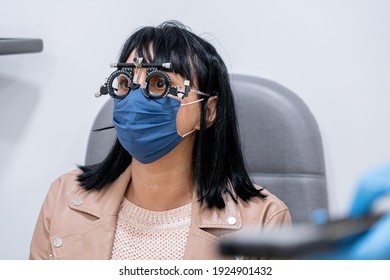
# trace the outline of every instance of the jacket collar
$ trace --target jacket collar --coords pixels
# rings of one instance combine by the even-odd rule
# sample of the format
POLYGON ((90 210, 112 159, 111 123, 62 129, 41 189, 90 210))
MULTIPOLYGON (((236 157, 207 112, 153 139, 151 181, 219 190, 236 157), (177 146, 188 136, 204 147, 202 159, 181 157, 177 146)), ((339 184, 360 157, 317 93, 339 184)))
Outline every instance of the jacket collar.
POLYGON ((224 197, 226 205, 224 209, 209 209, 206 205, 202 205, 197 200, 193 202, 193 212, 192 219, 193 223, 197 225, 198 228, 203 229, 240 229, 242 226, 242 220, 240 210, 238 206, 232 199, 228 194, 224 197))
POLYGON ((106 216, 116 216, 128 185, 131 179, 131 164, 117 179, 108 186, 100 191, 86 191, 78 184, 73 187, 73 194, 68 204, 71 209, 89 214, 99 218, 106 216))

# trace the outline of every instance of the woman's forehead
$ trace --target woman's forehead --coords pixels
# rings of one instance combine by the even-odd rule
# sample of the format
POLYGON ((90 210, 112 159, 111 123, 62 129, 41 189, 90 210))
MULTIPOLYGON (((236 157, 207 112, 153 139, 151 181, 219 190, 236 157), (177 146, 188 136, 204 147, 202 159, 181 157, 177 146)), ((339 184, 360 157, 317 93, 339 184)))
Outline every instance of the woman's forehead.
MULTIPOLYGON (((167 73, 171 79, 173 83, 181 81, 185 78, 179 73, 177 73, 173 71, 168 71, 167 73)), ((135 48, 130 54, 126 61, 126 63, 133 63, 134 59, 139 57, 137 48, 136 50, 135 48)))
MULTIPOLYGON (((184 77, 186 76, 181 73, 179 73, 174 70, 176 69, 172 69, 172 71, 168 71, 167 73, 174 84, 182 84, 186 78, 184 77)), ((140 57, 138 49, 133 49, 130 54, 126 61, 126 63, 133 63, 134 59, 140 57)), ((150 44, 149 49, 149 53, 153 60, 154 53, 152 44, 150 44)), ((190 81, 192 86, 193 86, 197 87, 197 83, 196 78, 194 81, 190 81)), ((143 57, 144 61, 149 62, 146 58, 146 53, 143 57)), ((163 61, 168 63, 172 61, 170 61, 163 61)), ((147 50, 143 50, 142 54, 144 52, 147 50)))
POLYGON ((146 48, 142 48, 141 52, 136 48, 133 49, 130 54, 126 61, 126 63, 132 63, 134 58, 142 56, 144 59, 144 61, 148 62, 152 62, 154 58, 155 53, 154 55, 153 45, 154 44, 150 43, 148 48, 150 49, 146 50, 146 48), (148 61, 148 58, 151 58, 151 61, 148 61), (138 54, 141 53, 141 55, 138 54))

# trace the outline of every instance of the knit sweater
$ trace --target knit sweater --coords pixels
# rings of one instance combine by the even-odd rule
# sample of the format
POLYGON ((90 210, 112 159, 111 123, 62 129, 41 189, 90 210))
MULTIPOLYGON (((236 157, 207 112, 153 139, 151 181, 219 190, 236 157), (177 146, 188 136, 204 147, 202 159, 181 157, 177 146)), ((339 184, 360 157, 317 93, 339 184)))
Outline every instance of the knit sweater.
POLYGON ((126 199, 123 199, 119 210, 115 235, 111 259, 136 259, 140 260, 173 259, 182 259, 189 231, 191 220, 191 212, 192 204, 188 204, 175 209, 164 211, 151 211, 137 206, 126 199))

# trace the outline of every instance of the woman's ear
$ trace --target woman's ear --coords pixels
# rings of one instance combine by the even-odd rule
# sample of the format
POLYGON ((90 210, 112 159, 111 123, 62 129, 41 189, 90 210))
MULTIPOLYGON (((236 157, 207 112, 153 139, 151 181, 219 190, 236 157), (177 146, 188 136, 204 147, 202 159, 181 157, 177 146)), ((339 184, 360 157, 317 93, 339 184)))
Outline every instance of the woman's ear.
POLYGON ((208 128, 212 125, 213 125, 216 120, 217 112, 218 97, 216 96, 212 96, 208 99, 206 107, 206 127, 208 128))

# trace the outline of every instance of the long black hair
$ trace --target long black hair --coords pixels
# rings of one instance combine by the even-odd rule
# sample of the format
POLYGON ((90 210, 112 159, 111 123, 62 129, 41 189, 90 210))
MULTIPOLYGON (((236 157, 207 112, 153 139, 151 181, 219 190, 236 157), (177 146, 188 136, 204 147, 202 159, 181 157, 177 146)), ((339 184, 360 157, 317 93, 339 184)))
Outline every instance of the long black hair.
MULTIPOLYGON (((132 51, 136 50, 139 56, 146 58, 150 62, 171 62, 173 70, 185 78, 195 82, 200 91, 218 96, 216 122, 206 129, 206 116, 207 98, 202 101, 201 112, 200 129, 197 133, 193 150, 193 170, 194 178, 197 188, 197 195, 200 202, 205 204, 210 208, 216 207, 220 209, 225 208, 224 194, 229 193, 236 203, 238 197, 245 201, 253 197, 266 197, 253 184, 245 167, 238 131, 238 126, 232 90, 230 84, 229 75, 223 60, 212 45, 189 30, 186 26, 176 21, 167 21, 156 27, 144 27, 139 29, 130 36, 125 43, 120 53, 119 62, 126 62, 132 51)), ((117 139, 107 158, 98 164, 87 166, 78 166, 84 172, 77 177, 83 188, 87 190, 100 190, 104 188, 110 183, 116 180, 131 163, 132 157, 121 145, 117 139)))

